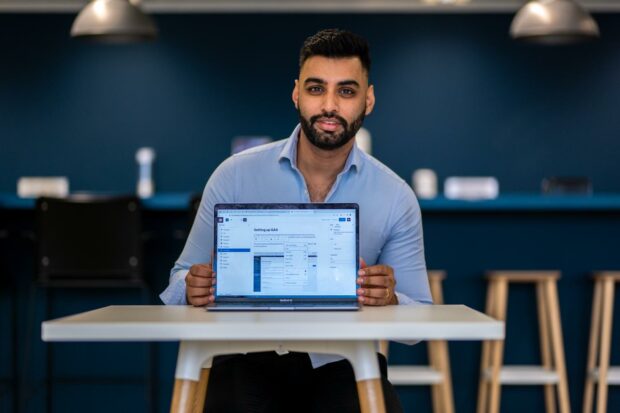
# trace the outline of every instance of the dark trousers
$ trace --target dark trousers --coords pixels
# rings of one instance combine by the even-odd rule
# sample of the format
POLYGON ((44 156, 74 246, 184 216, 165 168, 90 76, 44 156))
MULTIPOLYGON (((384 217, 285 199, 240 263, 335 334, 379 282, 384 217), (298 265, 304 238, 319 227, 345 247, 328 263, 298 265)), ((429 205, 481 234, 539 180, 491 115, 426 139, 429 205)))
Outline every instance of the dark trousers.
MULTIPOLYGON (((360 413, 360 408, 356 384, 353 369, 348 361, 342 360, 313 369, 307 353, 290 353, 279 357, 274 351, 244 355, 215 357, 210 374, 204 413, 278 413, 282 412, 309 413, 360 413)), ((382 379, 382 386, 388 413, 402 413, 402 408, 396 392, 387 379, 387 369, 386 360, 382 355, 378 355, 382 379)))

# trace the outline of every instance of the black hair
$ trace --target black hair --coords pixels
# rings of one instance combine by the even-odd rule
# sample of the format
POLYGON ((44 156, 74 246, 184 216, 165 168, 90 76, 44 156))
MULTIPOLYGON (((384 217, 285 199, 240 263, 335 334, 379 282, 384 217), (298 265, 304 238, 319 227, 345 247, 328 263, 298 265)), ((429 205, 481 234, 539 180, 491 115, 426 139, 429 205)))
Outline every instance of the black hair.
POLYGON ((299 64, 301 68, 306 60, 313 56, 321 56, 333 58, 358 57, 368 75, 370 71, 371 61, 368 42, 362 37, 349 31, 338 29, 324 29, 309 37, 305 40, 300 51, 299 64))

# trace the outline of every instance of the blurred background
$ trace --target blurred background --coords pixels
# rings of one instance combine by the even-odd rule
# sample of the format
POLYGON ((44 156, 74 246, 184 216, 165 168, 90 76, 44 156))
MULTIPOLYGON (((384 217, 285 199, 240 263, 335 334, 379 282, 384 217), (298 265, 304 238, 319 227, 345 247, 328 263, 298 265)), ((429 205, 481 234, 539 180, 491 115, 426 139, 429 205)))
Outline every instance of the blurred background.
MULTIPOLYGON (((556 269, 562 271, 559 289, 572 410, 581 409, 592 303, 591 271, 619 269, 620 191, 620 3, 582 1, 600 26, 600 40, 548 47, 513 40, 508 30, 521 1, 484 1, 453 5, 416 2, 327 2, 284 1, 278 2, 143 1, 143 9, 152 16, 160 32, 155 40, 143 43, 108 44, 71 38, 69 32, 83 1, 0 1, 0 275, 7 281, 0 291, 0 411, 55 412, 92 411, 165 411, 169 408, 176 353, 176 344, 54 344, 50 350, 40 340, 40 321, 111 304, 159 303, 157 296, 166 286, 169 271, 183 246, 191 218, 190 198, 201 192, 212 171, 231 153, 231 142, 238 136, 268 136, 275 140, 288 137, 298 120, 290 96, 298 70, 298 51, 304 39, 322 28, 340 27, 363 35, 370 43, 377 105, 363 126, 372 134, 372 154, 410 184, 414 170, 430 167, 437 175, 439 197, 421 200, 428 268, 447 271, 443 286, 446 303, 462 303, 484 311, 485 271, 495 269, 556 269), (71 193, 135 194, 138 175, 135 153, 140 147, 152 147, 156 155, 152 168, 156 195, 143 201, 144 271, 148 286, 147 295, 134 289, 81 288, 45 290, 36 285, 36 231, 33 200, 16 196, 18 178, 26 176, 66 176, 71 193), (442 183, 449 176, 485 176, 497 179, 500 197, 476 202, 443 198, 442 183), (541 181, 554 176, 585 177, 591 188, 580 195, 542 196, 541 181)), ((534 291, 522 285, 510 291, 505 362, 534 364, 540 362, 534 291)), ((456 412, 475 412, 481 343, 450 343, 456 412)), ((502 412, 545 411, 542 387, 516 386, 502 390, 502 412)), ((428 387, 399 386, 405 412, 432 411, 428 387)), ((425 349, 392 344, 389 358, 392 364, 425 363, 425 349)), ((620 411, 619 387, 610 387, 608 412, 620 411)), ((619 347, 612 344, 612 362, 620 363, 619 347)))

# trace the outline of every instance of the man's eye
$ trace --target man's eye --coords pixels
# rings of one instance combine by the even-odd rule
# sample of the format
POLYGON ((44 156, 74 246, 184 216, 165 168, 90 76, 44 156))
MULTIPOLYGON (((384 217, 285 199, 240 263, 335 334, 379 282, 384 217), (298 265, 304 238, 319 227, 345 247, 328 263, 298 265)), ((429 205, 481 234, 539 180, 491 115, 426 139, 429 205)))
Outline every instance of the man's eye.
POLYGON ((347 96, 351 96, 355 95, 356 91, 352 89, 348 88, 343 88, 345 89, 341 89, 340 92, 341 94, 347 96))
POLYGON ((323 88, 319 86, 311 86, 307 88, 307 91, 312 94, 314 94, 321 93, 323 90, 323 88))

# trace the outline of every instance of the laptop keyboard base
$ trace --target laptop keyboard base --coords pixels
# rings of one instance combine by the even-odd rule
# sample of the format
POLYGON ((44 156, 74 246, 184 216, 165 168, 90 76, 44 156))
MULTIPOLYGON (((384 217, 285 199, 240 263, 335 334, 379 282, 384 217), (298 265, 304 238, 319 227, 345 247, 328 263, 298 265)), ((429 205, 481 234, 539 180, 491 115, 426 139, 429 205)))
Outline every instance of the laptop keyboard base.
POLYGON ((360 309, 358 305, 353 303, 335 304, 322 304, 318 303, 314 304, 300 304, 292 306, 276 305, 268 303, 262 304, 242 304, 216 303, 206 307, 207 311, 356 311, 360 309))

